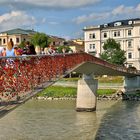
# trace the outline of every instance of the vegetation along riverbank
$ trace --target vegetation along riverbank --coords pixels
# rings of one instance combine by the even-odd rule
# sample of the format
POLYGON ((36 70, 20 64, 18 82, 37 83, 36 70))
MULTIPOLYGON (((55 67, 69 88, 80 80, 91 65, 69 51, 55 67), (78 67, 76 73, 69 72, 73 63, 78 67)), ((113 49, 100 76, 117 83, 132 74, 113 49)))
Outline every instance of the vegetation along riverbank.
MULTIPOLYGON (((119 89, 122 85, 123 84, 123 80, 122 77, 99 77, 99 88, 97 91, 97 99, 100 100, 135 100, 140 100, 140 93, 130 94, 127 95, 125 94, 120 90, 119 89)), ((37 94, 35 98, 37 99, 52 100, 65 100, 76 99, 77 93, 77 84, 78 78, 65 78, 63 79, 52 86, 48 87, 38 94, 37 94)))

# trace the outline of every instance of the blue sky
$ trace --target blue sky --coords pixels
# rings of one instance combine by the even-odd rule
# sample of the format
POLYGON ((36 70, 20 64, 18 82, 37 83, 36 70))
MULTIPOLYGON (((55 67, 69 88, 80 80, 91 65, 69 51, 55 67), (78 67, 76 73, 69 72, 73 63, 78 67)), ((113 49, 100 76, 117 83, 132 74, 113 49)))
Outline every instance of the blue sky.
POLYGON ((86 26, 89 26, 102 24, 118 20, 133 18, 140 18, 140 1, 138 0, 0 0, 0 32, 3 31, 16 28, 30 29, 34 29, 36 31, 43 32, 50 35, 53 35, 66 38, 66 39, 83 38, 83 33, 82 29, 86 26))

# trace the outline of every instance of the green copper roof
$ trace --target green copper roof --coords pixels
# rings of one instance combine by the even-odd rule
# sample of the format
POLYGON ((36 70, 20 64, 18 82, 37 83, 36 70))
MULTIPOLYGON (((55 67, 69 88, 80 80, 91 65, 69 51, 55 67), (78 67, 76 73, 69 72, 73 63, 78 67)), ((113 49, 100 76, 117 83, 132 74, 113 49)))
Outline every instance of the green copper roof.
POLYGON ((36 32, 33 30, 26 30, 18 28, 16 29, 14 29, 6 31, 1 32, 3 35, 3 33, 7 33, 8 35, 19 34, 27 35, 30 34, 34 34, 36 32))

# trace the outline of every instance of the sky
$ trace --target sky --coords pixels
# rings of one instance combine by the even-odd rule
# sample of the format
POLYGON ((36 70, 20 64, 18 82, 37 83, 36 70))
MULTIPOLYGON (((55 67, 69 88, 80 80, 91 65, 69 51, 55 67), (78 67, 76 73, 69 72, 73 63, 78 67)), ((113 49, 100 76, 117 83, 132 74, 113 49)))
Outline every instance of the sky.
POLYGON ((0 0, 0 32, 5 31, 12 29, 18 28, 27 29, 33 29, 36 31, 46 33, 46 34, 61 37, 67 39, 72 39, 83 38, 84 36, 83 28, 89 26, 94 26, 103 24, 118 20, 121 20, 133 18, 140 18, 140 1, 138 0, 0 0))

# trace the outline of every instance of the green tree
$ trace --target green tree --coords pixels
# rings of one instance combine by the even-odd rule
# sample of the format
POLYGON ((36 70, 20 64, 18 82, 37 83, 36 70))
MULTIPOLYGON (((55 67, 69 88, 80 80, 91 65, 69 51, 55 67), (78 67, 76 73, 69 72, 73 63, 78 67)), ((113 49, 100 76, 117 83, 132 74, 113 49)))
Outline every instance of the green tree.
POLYGON ((70 51, 72 51, 70 47, 68 46, 60 46, 57 48, 58 52, 59 53, 63 53, 63 49, 65 49, 65 52, 68 53, 70 51))
POLYGON ((51 41, 49 37, 44 33, 37 33, 33 35, 31 39, 31 43, 35 46, 39 46, 39 47, 43 48, 47 47, 50 43, 51 41))
POLYGON ((20 48, 24 48, 25 46, 25 41, 23 40, 19 45, 20 48))
POLYGON ((121 50, 120 45, 120 43, 117 43, 114 39, 110 39, 110 38, 105 42, 103 47, 104 51, 100 56, 101 58, 111 63, 120 65, 124 65, 125 60, 126 62, 125 51, 123 50, 121 50))

